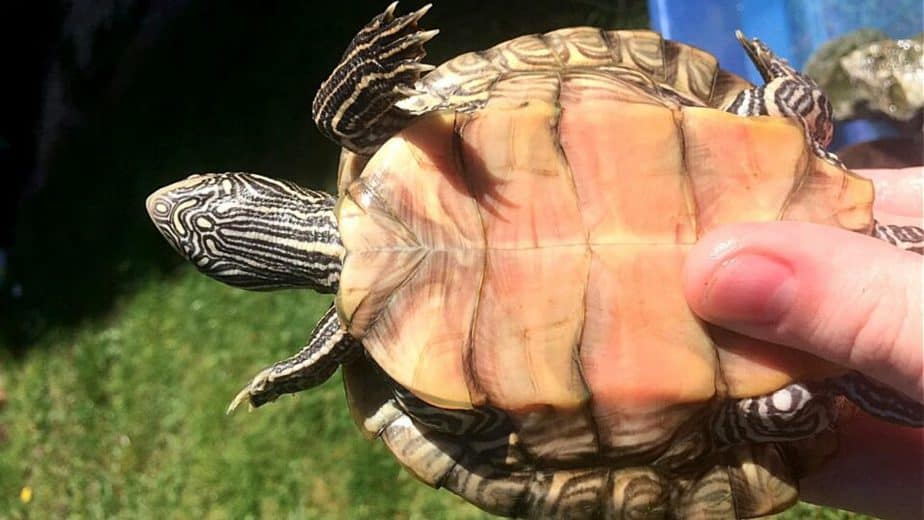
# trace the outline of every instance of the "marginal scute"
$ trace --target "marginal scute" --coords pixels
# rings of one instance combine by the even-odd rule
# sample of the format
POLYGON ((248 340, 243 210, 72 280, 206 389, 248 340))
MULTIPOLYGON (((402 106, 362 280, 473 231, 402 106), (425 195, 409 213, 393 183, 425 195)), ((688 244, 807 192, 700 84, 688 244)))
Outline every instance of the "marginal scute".
POLYGON ((665 56, 665 81, 675 89, 691 96, 705 101, 707 106, 711 106, 709 102, 715 82, 715 77, 719 70, 719 64, 717 59, 707 52, 697 48, 665 40, 664 45, 664 51, 671 54, 665 56))
POLYGON ((651 31, 638 31, 618 30, 609 32, 611 39, 619 41, 619 48, 620 64, 633 67, 649 75, 654 79, 663 81, 664 77, 663 71, 664 64, 662 52, 662 39, 659 34, 651 31))
POLYGON ((549 32, 544 35, 544 39, 554 52, 562 66, 573 67, 584 67, 589 69, 612 64, 614 57, 608 44, 600 30, 596 28, 586 27, 578 27, 549 32))
POLYGON ((605 501, 601 495, 606 486, 609 471, 601 468, 562 470, 552 472, 538 472, 533 480, 525 507, 531 518, 594 518, 600 516, 599 512, 605 501))
POLYGON ((822 159, 813 156, 807 174, 796 191, 792 194, 781 216, 782 220, 792 220, 805 221, 836 226, 865 234, 871 234, 873 226, 872 206, 874 201, 874 187, 870 180, 837 167, 822 159))
POLYGON ((552 70, 559 67, 559 62, 554 54, 540 35, 525 35, 510 40, 501 45, 507 52, 497 53, 500 60, 501 67, 511 70, 528 70, 533 71, 552 70))
POLYGON ((673 93, 689 105, 701 105, 715 108, 727 105, 740 91, 752 87, 747 81, 733 74, 720 70, 714 57, 697 48, 664 40, 655 32, 622 30, 606 31, 589 27, 574 27, 537 35, 522 36, 482 51, 465 53, 444 63, 420 80, 415 87, 418 93, 398 102, 397 106, 411 114, 423 114, 442 109, 470 112, 482 108, 494 95, 493 90, 496 83, 506 77, 530 72, 600 72, 624 77, 652 90, 662 89, 662 94, 673 93))
POLYGON ((610 478, 611 496, 605 503, 604 518, 614 519, 637 520, 668 517, 671 491, 671 485, 659 474, 653 468, 639 467, 633 467, 617 470, 612 470, 610 478))
POLYGON ((439 487, 443 479, 453 468, 461 457, 464 446, 449 441, 438 442, 439 435, 425 430, 405 415, 394 420, 382 431, 381 438, 395 456, 414 476, 432 487, 439 487))
POLYGON ((727 472, 734 499, 735 513, 740 518, 749 518, 763 516, 786 509, 798 500, 798 483, 777 445, 770 443, 736 447, 732 451, 732 461, 728 466, 727 472))
POLYGON ((679 503, 676 507, 677 511, 676 517, 685 519, 734 520, 738 518, 734 509, 734 496, 727 467, 723 464, 712 467, 693 481, 681 496, 679 503))

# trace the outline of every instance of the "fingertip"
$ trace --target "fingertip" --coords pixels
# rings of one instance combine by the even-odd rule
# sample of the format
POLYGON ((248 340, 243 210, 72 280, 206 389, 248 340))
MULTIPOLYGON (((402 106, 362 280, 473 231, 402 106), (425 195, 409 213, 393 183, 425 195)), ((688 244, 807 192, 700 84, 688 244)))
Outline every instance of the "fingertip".
POLYGON ((683 266, 682 278, 684 295, 694 312, 700 315, 706 312, 705 297, 712 274, 720 263, 740 248, 740 242, 738 238, 741 234, 736 232, 737 225, 729 225, 710 232, 700 238, 688 253, 683 266))
POLYGON ((910 395, 918 395, 922 379, 921 366, 921 298, 924 267, 921 257, 900 250, 876 238, 821 225, 797 222, 774 222, 759 224, 736 224, 711 231, 689 251, 683 271, 684 293, 693 312, 706 321, 750 337, 794 348, 860 371, 889 383, 910 395))
POLYGON ((704 237, 701 246, 693 249, 686 265, 685 282, 685 293, 695 313, 708 321, 724 326, 739 327, 774 323, 791 306, 796 290, 794 269, 789 260, 776 249, 763 246, 761 234, 768 232, 761 228, 744 225, 726 227, 704 237))

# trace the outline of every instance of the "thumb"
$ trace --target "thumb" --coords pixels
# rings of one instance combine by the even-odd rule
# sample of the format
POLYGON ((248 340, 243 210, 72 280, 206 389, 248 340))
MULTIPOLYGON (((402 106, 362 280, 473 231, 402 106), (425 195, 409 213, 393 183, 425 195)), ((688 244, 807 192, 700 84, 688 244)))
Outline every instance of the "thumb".
POLYGON ((685 263, 684 282, 685 295, 693 311, 706 321, 752 337, 793 347, 862 372, 924 403, 924 347, 922 337, 922 279, 924 275, 924 260, 921 256, 900 250, 875 238, 830 227, 798 222, 731 224, 710 232, 692 248, 685 263))

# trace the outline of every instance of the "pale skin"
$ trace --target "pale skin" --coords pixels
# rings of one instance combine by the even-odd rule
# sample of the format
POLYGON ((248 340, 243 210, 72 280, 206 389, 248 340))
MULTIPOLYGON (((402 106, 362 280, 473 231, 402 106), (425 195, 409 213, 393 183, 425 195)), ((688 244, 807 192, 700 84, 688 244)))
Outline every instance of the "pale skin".
MULTIPOLYGON (((859 371, 889 385, 920 402, 924 402, 924 303, 924 256, 900 250, 880 240, 834 228, 795 222, 725 225, 705 235, 691 251, 685 263, 684 292, 691 307, 703 319, 750 336, 799 349, 859 371)), ((841 446, 835 460, 801 481, 800 495, 806 501, 889 518, 918 519, 924 515, 924 430, 894 426, 859 414, 841 427, 841 446)), ((873 212, 883 224, 924 226, 924 167, 895 170, 867 170, 858 172, 874 180, 877 195, 873 212)))

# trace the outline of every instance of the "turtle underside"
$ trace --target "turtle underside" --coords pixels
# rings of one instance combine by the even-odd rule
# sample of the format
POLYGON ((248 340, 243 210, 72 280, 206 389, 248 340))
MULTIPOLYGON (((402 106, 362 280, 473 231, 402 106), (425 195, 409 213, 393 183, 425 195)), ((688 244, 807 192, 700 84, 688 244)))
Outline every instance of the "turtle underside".
MULTIPOLYGON (((714 109, 714 90, 661 88, 634 67, 531 67, 497 75, 478 97, 454 101, 454 109, 426 114, 387 142, 367 163, 361 176, 348 184, 336 211, 346 255, 336 305, 343 324, 394 382, 429 406, 446 410, 501 410, 511 424, 512 442, 531 466, 562 479, 561 467, 582 477, 610 479, 610 492, 618 493, 620 475, 657 481, 688 478, 684 485, 703 485, 711 443, 706 417, 725 402, 769 394, 795 381, 820 380, 844 371, 809 355, 709 327, 694 316, 682 296, 680 276, 684 255, 702 234, 721 224, 745 221, 799 220, 828 224, 868 234, 871 228, 872 184, 816 156, 797 121, 773 117, 741 117, 714 109)), ((783 493, 767 489, 788 472, 776 445, 732 449, 732 469, 720 478, 757 489, 737 497, 759 497, 736 514, 765 514, 787 506, 796 497, 790 481, 783 493), (744 473, 751 464, 757 476, 744 473)), ((460 64, 451 61, 423 80, 436 85, 460 64)), ((672 493, 670 485, 644 486, 646 493, 672 493)))

